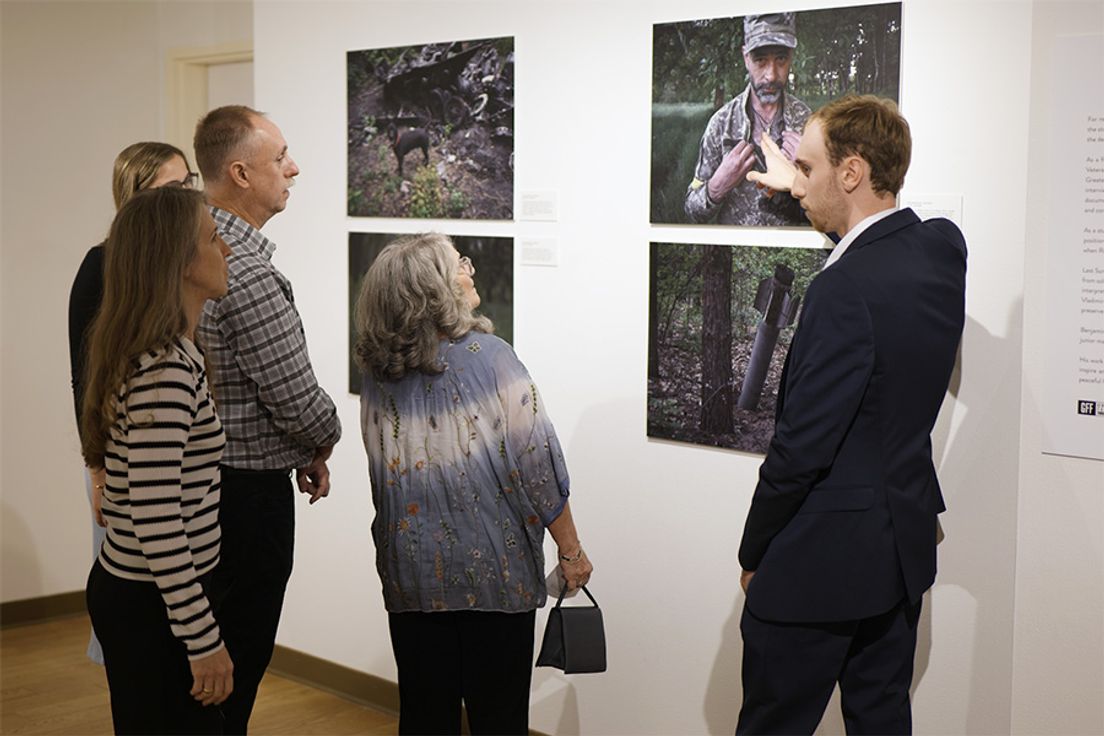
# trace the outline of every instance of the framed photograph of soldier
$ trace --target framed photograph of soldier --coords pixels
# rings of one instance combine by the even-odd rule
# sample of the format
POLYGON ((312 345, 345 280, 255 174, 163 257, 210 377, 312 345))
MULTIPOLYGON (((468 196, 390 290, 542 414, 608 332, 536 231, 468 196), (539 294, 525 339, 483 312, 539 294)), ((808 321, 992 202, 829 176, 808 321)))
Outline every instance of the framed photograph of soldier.
MULTIPOLYGON (((469 257, 474 268, 473 280, 480 297, 480 306, 476 311, 492 320, 497 336, 508 342, 513 343, 514 242, 510 237, 456 236, 450 236, 459 254, 469 257)), ((359 394, 361 389, 361 372, 355 361, 353 350, 356 338, 354 311, 363 276, 384 247, 402 234, 358 233, 349 233, 348 251, 349 277, 348 306, 349 364, 348 389, 351 394, 359 394)))
POLYGON ((899 100, 901 3, 889 3, 796 12, 785 12, 659 24, 653 27, 653 75, 650 222, 657 224, 693 224, 786 227, 809 227, 798 202, 787 193, 769 194, 745 179, 749 170, 765 171, 761 139, 767 133, 792 161, 808 116, 825 103, 849 93, 872 94, 899 100))
POLYGON ((647 433, 650 437, 765 454, 774 430, 775 409, 782 368, 807 287, 826 262, 827 250, 817 248, 680 244, 650 243, 647 433))
POLYGON ((514 39, 510 37, 347 51, 347 144, 348 148, 347 211, 348 216, 513 220, 514 106, 514 39))

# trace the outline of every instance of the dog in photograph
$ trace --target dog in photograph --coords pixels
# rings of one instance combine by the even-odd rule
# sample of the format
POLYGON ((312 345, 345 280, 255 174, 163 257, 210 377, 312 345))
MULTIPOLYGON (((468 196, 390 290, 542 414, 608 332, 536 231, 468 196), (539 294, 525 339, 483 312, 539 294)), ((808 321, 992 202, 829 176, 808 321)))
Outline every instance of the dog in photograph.
POLYGON ((403 176, 403 162, 406 154, 415 149, 421 149, 424 159, 424 165, 429 163, 428 149, 429 145, 429 136, 425 128, 415 128, 399 133, 395 125, 391 124, 388 128, 388 137, 397 160, 397 168, 399 175, 403 176))

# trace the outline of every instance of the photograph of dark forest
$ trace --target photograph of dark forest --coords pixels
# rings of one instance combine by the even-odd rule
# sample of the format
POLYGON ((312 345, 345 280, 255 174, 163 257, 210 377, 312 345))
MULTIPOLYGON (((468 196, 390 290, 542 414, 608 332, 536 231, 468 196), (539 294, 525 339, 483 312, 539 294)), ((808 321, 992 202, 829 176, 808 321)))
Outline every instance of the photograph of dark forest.
POLYGON ((650 277, 647 435, 651 437, 765 454, 773 433, 776 399, 783 362, 791 340, 806 289, 827 258, 826 250, 802 248, 651 243, 650 277))
MULTIPOLYGON (((748 76, 742 52, 744 41, 744 20, 743 16, 660 24, 653 26, 653 73, 650 222, 660 224, 690 223, 684 208, 688 187, 694 178, 702 136, 712 115, 747 88, 748 76)), ((814 111, 824 104, 849 93, 872 94, 899 100, 901 21, 901 3, 892 3, 796 12, 796 41, 786 94, 795 96, 814 111)))
POLYGON ((513 220, 514 112, 514 38, 500 38, 353 51, 347 52, 348 166, 347 212, 349 216, 513 220))
MULTIPOLYGON (((492 320, 496 335, 509 343, 513 343, 513 239, 501 237, 450 236, 458 252, 470 258, 475 268, 473 279, 481 301, 477 312, 492 320)), ((354 311, 363 276, 385 246, 400 236, 400 234, 350 233, 348 246, 349 278, 348 307, 349 365, 348 391, 359 395, 361 387, 361 373, 354 356, 355 335, 354 311)))

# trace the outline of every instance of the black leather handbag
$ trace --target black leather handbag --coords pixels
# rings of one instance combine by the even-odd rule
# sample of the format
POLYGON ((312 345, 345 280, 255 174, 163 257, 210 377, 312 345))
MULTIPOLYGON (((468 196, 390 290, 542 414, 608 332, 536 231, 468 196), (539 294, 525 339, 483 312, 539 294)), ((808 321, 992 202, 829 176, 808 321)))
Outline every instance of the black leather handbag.
POLYGON ((562 607, 566 586, 565 584, 556 603, 550 611, 536 666, 554 667, 563 670, 565 674, 606 672, 606 648, 603 621, 601 611, 596 601, 584 585, 582 589, 593 605, 578 607, 562 607))

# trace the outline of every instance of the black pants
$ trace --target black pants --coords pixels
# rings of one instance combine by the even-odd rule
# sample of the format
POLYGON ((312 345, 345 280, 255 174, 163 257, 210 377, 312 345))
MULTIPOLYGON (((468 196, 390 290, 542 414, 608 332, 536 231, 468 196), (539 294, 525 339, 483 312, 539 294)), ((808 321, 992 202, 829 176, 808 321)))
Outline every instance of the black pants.
POLYGON ((910 734, 912 729, 909 690, 911 683, 921 601, 911 604, 903 600, 890 611, 870 618, 847 622, 798 624, 771 622, 756 618, 745 605, 741 623, 744 645, 742 677, 744 696, 736 734, 812 734, 819 724, 837 681, 841 692, 841 702, 847 734, 910 734))
POLYGON ((96 560, 90 572, 86 590, 87 605, 95 633, 102 645, 115 734, 223 734, 222 714, 217 706, 203 706, 190 695, 193 680, 185 646, 171 632, 164 601, 155 583, 126 580, 109 573, 96 560))
POLYGON ((532 671, 535 611, 516 613, 460 611, 427 613, 415 612, 389 614, 392 643, 398 669, 400 697, 399 734, 460 734, 461 700, 467 712, 471 734, 527 734, 530 684, 532 671))
POLYGON ((211 587, 213 605, 234 666, 234 691, 223 705, 226 734, 245 734, 259 685, 272 655, 286 587, 292 569, 294 536, 294 493, 289 471, 245 471, 221 466, 221 496, 219 518, 222 534, 221 559, 212 576, 211 587))

